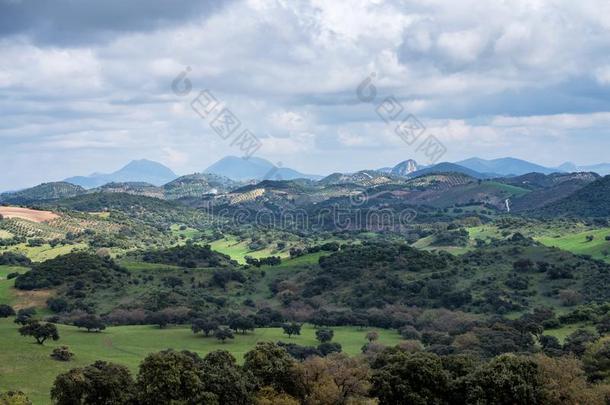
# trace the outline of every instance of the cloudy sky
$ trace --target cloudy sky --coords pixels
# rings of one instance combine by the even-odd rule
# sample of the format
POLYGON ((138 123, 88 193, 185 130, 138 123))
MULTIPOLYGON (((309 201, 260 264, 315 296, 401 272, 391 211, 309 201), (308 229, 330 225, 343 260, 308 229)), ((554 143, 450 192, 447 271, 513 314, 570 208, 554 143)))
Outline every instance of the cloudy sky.
POLYGON ((426 162, 418 143, 406 144, 394 131, 396 123, 387 123, 378 115, 379 105, 388 96, 400 104, 403 116, 414 115, 427 128, 422 138, 433 134, 448 150, 442 160, 454 161, 474 156, 486 158, 513 156, 552 166, 568 161, 587 165, 610 160, 610 3, 606 0, 442 0, 298 1, 276 0, 215 1, 169 0, 0 0, 0 191, 83 174, 115 170, 132 159, 147 158, 165 163, 180 174, 201 171, 223 156, 242 153, 230 137, 224 140, 191 107, 192 100, 205 88, 242 123, 238 132, 248 128, 263 144, 255 155, 313 174, 389 166, 408 158, 426 162), (377 91, 374 99, 358 97, 357 87, 368 77, 377 91), (171 83, 185 71, 188 82, 178 80, 174 90, 171 83))

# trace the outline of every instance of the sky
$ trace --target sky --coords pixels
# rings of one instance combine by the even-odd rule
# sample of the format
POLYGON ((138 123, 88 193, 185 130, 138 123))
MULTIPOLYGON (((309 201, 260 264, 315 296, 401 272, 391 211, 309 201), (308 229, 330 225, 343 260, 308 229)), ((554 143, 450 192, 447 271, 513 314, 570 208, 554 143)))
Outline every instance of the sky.
POLYGON ((317 174, 391 166, 405 159, 456 161, 471 157, 492 158, 511 156, 554 167, 568 160, 581 165, 610 161, 610 3, 606 0, 416 0, 289 1, 285 0, 204 1, 186 0, 0 0, 0 190, 10 190, 76 175, 114 171, 131 160, 145 158, 161 162, 180 174, 199 172, 226 155, 243 155, 239 138, 246 129, 259 147, 245 152, 303 172, 317 174), (424 147, 430 139, 442 146, 443 155, 431 158, 424 147), (411 125, 411 138, 400 137, 395 130, 402 120, 411 125), (217 127, 229 110, 239 126, 217 127), (213 104, 202 104, 201 92, 214 100, 213 104), (215 108, 201 115, 201 106, 215 108))

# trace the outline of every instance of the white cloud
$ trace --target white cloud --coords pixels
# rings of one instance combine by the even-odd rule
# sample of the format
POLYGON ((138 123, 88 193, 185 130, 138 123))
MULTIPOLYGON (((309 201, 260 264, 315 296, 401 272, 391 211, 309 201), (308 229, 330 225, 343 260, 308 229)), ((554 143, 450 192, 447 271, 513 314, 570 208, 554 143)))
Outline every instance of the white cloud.
MULTIPOLYGON (((392 94, 399 98, 408 112, 416 114, 434 134, 447 143, 451 153, 473 155, 489 153, 495 148, 507 156, 518 152, 536 158, 535 148, 544 140, 553 139, 567 145, 575 139, 587 144, 585 132, 604 134, 609 122, 603 111, 610 111, 610 100, 605 95, 610 84, 610 3, 600 0, 520 0, 501 2, 427 0, 422 2, 385 0, 323 1, 246 0, 229 4, 214 14, 192 18, 156 29, 115 32, 106 42, 73 45, 40 43, 24 35, 0 38, 0 160, 18 152, 45 153, 45 147, 74 154, 64 168, 67 174, 98 170, 99 160, 75 158, 105 148, 113 149, 113 160, 141 157, 140 149, 185 171, 198 171, 224 155, 238 153, 190 109, 189 101, 199 89, 208 88, 263 140, 262 156, 281 156, 286 165, 293 159, 302 161, 304 171, 319 172, 327 165, 352 165, 410 154, 410 150, 374 112, 375 105, 359 103, 355 94, 356 86, 373 71, 379 99, 392 94), (170 82, 188 65, 194 93, 182 99, 171 92, 170 82), (383 153, 367 154, 367 148, 384 149, 383 153), (332 152, 337 159, 318 158, 332 152)), ((593 154, 576 160, 597 159, 593 154)))
POLYGON ((356 146, 371 145, 372 142, 364 136, 352 133, 346 129, 340 127, 337 132, 338 134, 338 139, 341 144, 347 146, 351 147, 356 146))
POLYGON ((463 30, 465 31, 449 32, 445 32, 439 35, 437 44, 441 51, 447 55, 453 60, 459 63, 473 62, 477 59, 484 49, 487 40, 480 34, 474 30, 463 30))
POLYGON ((283 131, 287 133, 292 133, 301 131, 305 131, 311 128, 310 118, 302 114, 292 111, 282 111, 278 112, 273 112, 270 116, 269 120, 272 126, 273 126, 280 131, 283 131))
POLYGON ((605 85, 610 85, 610 66, 605 66, 597 69, 595 73, 596 78, 600 84, 605 85))

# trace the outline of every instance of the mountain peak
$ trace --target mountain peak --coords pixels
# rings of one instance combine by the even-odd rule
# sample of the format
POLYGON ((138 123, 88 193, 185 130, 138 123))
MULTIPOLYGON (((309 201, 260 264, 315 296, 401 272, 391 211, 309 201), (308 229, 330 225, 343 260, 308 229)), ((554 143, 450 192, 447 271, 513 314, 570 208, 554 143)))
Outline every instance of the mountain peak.
POLYGON ((578 169, 576 165, 574 163, 570 162, 566 162, 561 165, 557 167, 560 170, 568 172, 574 172, 578 171, 578 169))
POLYGON ((108 183, 143 182, 152 184, 156 186, 160 186, 169 182, 178 177, 171 169, 160 163, 146 159, 134 160, 115 172, 107 174, 99 173, 93 174, 89 176, 80 176, 68 178, 64 181, 87 188, 92 188, 101 186, 108 183))
POLYGON ((147 164, 162 165, 159 163, 148 159, 142 158, 144 159, 135 159, 129 162, 126 166, 135 165, 143 165, 147 164))
POLYGON ((166 175, 176 177, 176 174, 170 169, 166 166, 158 162, 145 159, 141 159, 137 160, 133 160, 123 167, 114 173, 124 172, 123 171, 137 170, 154 171, 158 173, 162 173, 166 175))
POLYGON ((416 161, 412 159, 409 159, 399 163, 393 167, 390 173, 394 175, 401 176, 406 176, 420 169, 416 161))
POLYGON ((234 156, 228 156, 221 159, 207 168, 204 172, 220 175, 236 181, 261 180, 267 179, 274 180, 291 180, 299 178, 314 179, 319 179, 320 176, 304 174, 292 169, 275 165, 267 160, 262 158, 252 157, 247 159, 234 156))

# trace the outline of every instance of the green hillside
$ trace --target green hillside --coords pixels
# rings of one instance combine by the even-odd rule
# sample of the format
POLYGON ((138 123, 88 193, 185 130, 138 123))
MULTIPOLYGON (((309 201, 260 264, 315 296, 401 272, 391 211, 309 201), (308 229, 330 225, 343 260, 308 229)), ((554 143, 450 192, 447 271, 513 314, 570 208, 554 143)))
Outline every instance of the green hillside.
POLYGON ((44 183, 37 186, 16 192, 10 193, 5 193, 0 195, 0 202, 14 204, 27 204, 31 203, 73 197, 83 194, 87 191, 79 186, 64 182, 56 182, 52 183, 44 183))
POLYGON ((576 254, 588 255, 594 258, 606 261, 610 263, 610 227, 588 231, 563 235, 555 237, 549 236, 537 238, 538 241, 548 246, 553 246, 563 250, 569 251, 576 254))
POLYGON ((565 198, 534 211, 533 214, 543 217, 556 217, 561 216, 583 218, 606 218, 610 217, 610 176, 606 176, 588 185, 565 198))

